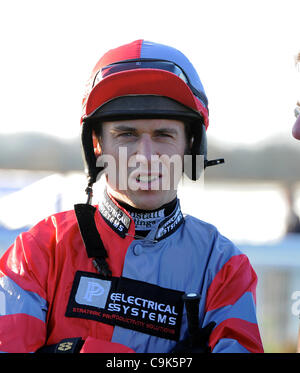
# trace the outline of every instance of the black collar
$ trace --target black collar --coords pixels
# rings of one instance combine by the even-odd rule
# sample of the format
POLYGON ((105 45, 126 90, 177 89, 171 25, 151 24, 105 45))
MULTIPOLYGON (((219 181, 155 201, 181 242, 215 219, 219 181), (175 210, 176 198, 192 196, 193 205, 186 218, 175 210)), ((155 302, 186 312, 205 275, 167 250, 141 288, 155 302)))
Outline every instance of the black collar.
POLYGON ((131 218, 119 207, 117 205, 109 195, 105 189, 103 194, 103 198, 99 204, 99 211, 103 218, 106 222, 117 234, 123 238, 125 238, 125 236, 128 232, 131 222, 131 218))
POLYGON ((99 203, 99 211, 105 221, 120 237, 124 238, 128 232, 130 224, 135 222, 136 234, 135 238, 145 236, 154 241, 159 241, 176 231, 183 222, 183 216, 180 207, 179 200, 176 198, 172 201, 152 211, 147 211, 134 208, 122 202, 116 201, 109 195, 105 189, 101 203, 99 203))

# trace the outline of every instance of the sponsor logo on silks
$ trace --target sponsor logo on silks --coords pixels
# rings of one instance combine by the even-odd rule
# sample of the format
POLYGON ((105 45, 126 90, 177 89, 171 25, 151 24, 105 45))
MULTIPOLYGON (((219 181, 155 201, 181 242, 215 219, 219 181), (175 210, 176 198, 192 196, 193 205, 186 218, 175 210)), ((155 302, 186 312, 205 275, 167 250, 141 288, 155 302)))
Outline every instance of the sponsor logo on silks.
POLYGON ((131 220, 130 219, 109 197, 105 191, 101 202, 99 205, 99 210, 102 216, 109 226, 119 235, 123 238, 128 231, 131 220))
POLYGON ((173 213, 160 223, 156 234, 155 239, 160 240, 168 236, 179 228, 179 227, 183 222, 184 218, 180 208, 180 206, 178 202, 176 208, 173 213))
POLYGON ((84 305, 89 305, 94 306, 100 308, 104 308, 106 303, 108 294, 110 290, 111 285, 111 281, 104 280, 82 276, 80 279, 79 285, 76 293, 75 298, 76 303, 84 305))
POLYGON ((145 230, 150 229, 154 226, 158 224, 165 216, 164 211, 164 209, 160 209, 160 210, 148 212, 130 212, 130 214, 135 224, 135 229, 140 231, 141 230, 145 230))
POLYGON ((183 292, 166 288, 140 281, 138 281, 123 277, 113 277, 109 280, 105 279, 100 275, 87 272, 78 271, 75 276, 73 285, 66 312, 66 316, 71 317, 85 318, 113 325, 117 325, 159 337, 178 341, 179 337, 183 308, 183 303, 182 298, 183 292))

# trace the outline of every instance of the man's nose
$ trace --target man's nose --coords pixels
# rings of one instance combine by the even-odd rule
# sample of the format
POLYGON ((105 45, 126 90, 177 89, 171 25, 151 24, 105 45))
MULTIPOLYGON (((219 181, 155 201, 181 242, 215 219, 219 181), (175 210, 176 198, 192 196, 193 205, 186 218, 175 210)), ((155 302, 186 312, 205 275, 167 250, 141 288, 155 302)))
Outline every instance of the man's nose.
POLYGON ((151 160, 151 156, 155 154, 155 151, 153 142, 150 135, 148 134, 142 134, 138 142, 137 153, 138 154, 143 156, 149 161, 151 160))

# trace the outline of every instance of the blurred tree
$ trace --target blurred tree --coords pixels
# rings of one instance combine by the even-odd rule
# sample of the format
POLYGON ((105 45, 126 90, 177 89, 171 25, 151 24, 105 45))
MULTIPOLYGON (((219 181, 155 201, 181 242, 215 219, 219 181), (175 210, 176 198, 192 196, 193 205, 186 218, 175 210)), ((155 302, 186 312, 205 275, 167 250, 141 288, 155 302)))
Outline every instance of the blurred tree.
POLYGON ((18 133, 20 134, 4 135, 0 135, 0 168, 7 169, 17 169, 40 170, 63 172, 78 170, 82 170, 83 166, 80 149, 80 144, 79 139, 74 139, 68 141, 38 133, 18 133))

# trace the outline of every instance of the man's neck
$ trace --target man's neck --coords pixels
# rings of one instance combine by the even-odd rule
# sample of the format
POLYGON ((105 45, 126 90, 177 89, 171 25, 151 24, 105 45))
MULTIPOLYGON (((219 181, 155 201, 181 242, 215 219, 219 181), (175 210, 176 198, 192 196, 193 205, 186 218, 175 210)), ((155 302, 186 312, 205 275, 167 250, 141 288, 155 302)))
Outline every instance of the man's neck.
POLYGON ((166 216, 170 215, 173 210, 175 209, 177 201, 177 197, 171 201, 167 203, 156 209, 150 210, 141 209, 131 206, 128 204, 122 201, 117 200, 117 202, 131 214, 131 213, 140 214, 151 215, 151 213, 154 217, 154 215, 159 216, 157 215, 161 214, 161 216, 166 216))
POLYGON ((168 203, 158 208, 153 210, 149 210, 139 209, 131 206, 123 202, 118 201, 119 205, 123 207, 131 216, 135 224, 136 229, 136 233, 143 236, 146 236, 153 226, 158 224, 161 220, 171 214, 174 210, 177 204, 177 197, 168 203))

